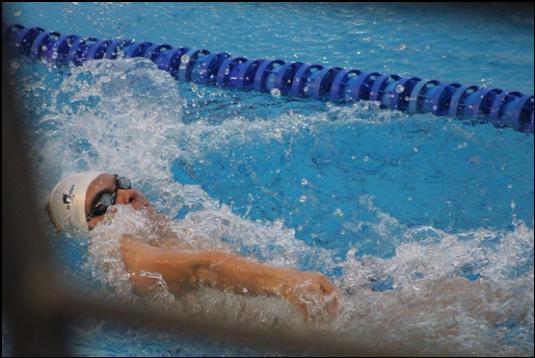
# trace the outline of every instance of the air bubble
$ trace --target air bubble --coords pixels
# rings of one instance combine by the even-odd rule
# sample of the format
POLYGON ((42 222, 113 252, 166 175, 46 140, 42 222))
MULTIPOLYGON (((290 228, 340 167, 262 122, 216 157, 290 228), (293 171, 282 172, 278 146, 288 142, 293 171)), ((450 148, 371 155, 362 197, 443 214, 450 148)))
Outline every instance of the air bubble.
POLYGON ((270 90, 272 96, 276 97, 280 97, 281 95, 281 91, 277 88, 272 88, 271 91, 270 90))
POLYGON ((395 91, 396 89, 396 93, 400 94, 404 92, 405 88, 404 86, 400 84, 401 85, 397 85, 395 91))

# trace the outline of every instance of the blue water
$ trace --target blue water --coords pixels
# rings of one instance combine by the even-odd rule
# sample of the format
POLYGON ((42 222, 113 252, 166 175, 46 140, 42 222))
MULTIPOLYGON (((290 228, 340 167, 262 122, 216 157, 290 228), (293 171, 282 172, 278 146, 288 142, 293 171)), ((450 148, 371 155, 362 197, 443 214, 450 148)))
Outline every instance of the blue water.
MULTIPOLYGON (((58 68, 20 58, 12 70, 23 78, 20 96, 30 102, 23 114, 34 142, 30 154, 43 178, 43 193, 66 172, 91 169, 114 170, 129 175, 161 211, 180 220, 192 220, 198 212, 210 211, 219 220, 203 222, 203 231, 225 220, 243 228, 221 229, 221 238, 239 252, 273 264, 281 262, 306 270, 322 271, 346 291, 351 312, 360 312, 356 300, 366 298, 351 295, 358 275, 373 276, 366 287, 375 292, 388 292, 423 283, 430 293, 433 281, 460 276, 468 282, 493 282, 495 291, 528 290, 526 297, 507 298, 497 302, 524 312, 488 324, 487 339, 500 341, 500 351, 468 344, 467 352, 533 355, 533 283, 533 184, 534 180, 533 135, 430 115, 408 115, 379 109, 365 103, 341 107, 315 101, 217 89, 177 82, 145 62, 91 63, 82 69, 58 68)), ((6 21, 68 33, 105 38, 121 37, 222 51, 251 58, 277 58, 501 88, 534 93, 533 9, 492 5, 483 6, 395 4, 201 4, 27 3, 2 5, 6 21)), ((161 355, 252 354, 247 349, 187 340, 178 343, 166 336, 100 324, 76 325, 75 346, 82 355, 161 355)), ((87 247, 64 237, 54 242, 60 270, 74 279, 99 288, 99 280, 83 269, 87 247)), ((477 330, 467 323, 455 339, 470 341, 477 330)))

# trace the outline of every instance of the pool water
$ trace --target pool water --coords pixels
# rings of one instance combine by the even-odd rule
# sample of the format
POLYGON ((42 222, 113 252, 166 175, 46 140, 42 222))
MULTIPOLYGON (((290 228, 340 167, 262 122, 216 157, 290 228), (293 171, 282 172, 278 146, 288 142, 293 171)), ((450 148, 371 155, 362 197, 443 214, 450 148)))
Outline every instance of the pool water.
MULTIPOLYGON (((427 352, 479 355, 533 355, 533 200, 533 135, 426 114, 412 115, 380 109, 368 102, 342 106, 317 101, 205 87, 191 83, 179 83, 145 59, 90 61, 80 68, 57 67, 19 57, 9 70, 21 78, 19 96, 28 103, 22 113, 31 138, 29 155, 40 180, 38 189, 42 201, 54 183, 67 173, 84 170, 101 170, 126 175, 148 196, 158 210, 177 220, 180 230, 190 227, 197 233, 217 239, 237 252, 271 264, 324 272, 341 289, 343 312, 332 329, 349 338, 410 343, 416 339, 427 352)), ((534 93, 533 13, 523 7, 425 4, 249 4, 28 3, 3 5, 5 21, 98 38, 128 38, 222 51, 251 58, 275 58, 503 88, 534 93)), ((178 340, 162 332, 151 333, 101 322, 73 324, 74 349, 81 355, 254 355, 274 353, 187 337, 178 340)), ((114 284, 89 242, 54 234, 59 270, 81 290, 128 293, 128 288, 114 284)), ((265 308, 267 317, 277 316, 277 302, 249 301, 251 317, 265 308)), ((231 313, 235 297, 209 298, 207 306, 225 303, 231 313)), ((289 325, 295 324, 290 314, 281 313, 289 325)), ((126 223, 136 214, 125 211, 126 223)))

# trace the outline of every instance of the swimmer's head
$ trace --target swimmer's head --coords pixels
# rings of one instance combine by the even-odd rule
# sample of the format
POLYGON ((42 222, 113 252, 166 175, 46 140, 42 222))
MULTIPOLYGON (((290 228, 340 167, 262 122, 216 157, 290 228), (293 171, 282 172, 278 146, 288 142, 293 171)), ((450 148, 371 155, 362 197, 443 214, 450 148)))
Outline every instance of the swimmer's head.
POLYGON ((70 232, 85 232, 93 228, 98 222, 102 221, 108 212, 111 205, 125 205, 129 204, 135 209, 150 205, 141 192, 131 188, 129 181, 125 178, 101 172, 85 172, 71 175, 63 179, 55 186, 50 194, 47 207, 50 217, 58 229, 70 232))

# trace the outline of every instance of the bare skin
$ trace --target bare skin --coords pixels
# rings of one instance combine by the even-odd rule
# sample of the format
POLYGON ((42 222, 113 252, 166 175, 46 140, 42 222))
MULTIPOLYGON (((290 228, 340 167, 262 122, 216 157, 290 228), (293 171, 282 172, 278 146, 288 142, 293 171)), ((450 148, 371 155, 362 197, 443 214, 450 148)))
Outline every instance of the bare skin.
MULTIPOLYGON (((338 290, 324 275, 314 272, 304 272, 291 269, 274 267, 222 251, 194 251, 190 245, 168 238, 149 244, 125 235, 120 242, 120 248, 127 271, 131 274, 131 280, 137 293, 150 292, 158 284, 157 279, 142 275, 143 272, 156 272, 160 274, 171 292, 179 296, 191 290, 204 286, 231 291, 237 294, 276 296, 281 297, 299 309, 306 320, 315 319, 305 303, 312 301, 319 306, 328 317, 334 317, 338 310, 338 290)), ((117 190, 116 205, 130 205, 135 209, 147 208, 149 213, 154 213, 154 210, 142 193, 134 189, 125 190, 116 188, 116 180, 113 175, 102 174, 91 183, 86 194, 86 215, 90 211, 93 201, 103 192, 117 190)), ((91 217, 88 223, 90 229, 94 228, 106 215, 91 217)))

